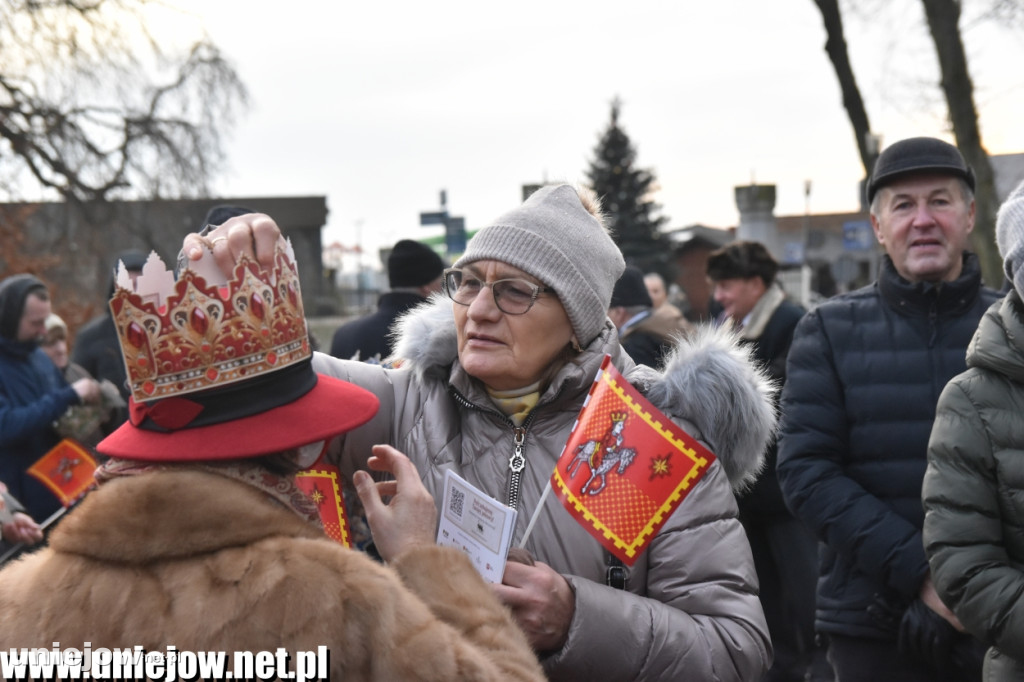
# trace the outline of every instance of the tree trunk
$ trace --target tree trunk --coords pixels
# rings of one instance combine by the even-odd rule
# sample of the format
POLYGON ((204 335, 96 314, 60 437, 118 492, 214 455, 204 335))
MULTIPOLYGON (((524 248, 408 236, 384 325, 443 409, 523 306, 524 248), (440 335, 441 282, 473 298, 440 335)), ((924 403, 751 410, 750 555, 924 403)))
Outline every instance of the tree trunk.
POLYGON ((866 110, 850 63, 838 0, 813 0, 821 12, 827 35, 825 50, 835 70, 842 94, 843 103, 853 128, 858 149, 865 171, 865 178, 870 174, 878 153, 877 146, 871 142, 870 126, 866 110))
POLYGON ((976 217, 972 245, 979 258, 985 283, 999 289, 1004 281, 1001 258, 996 247, 994 227, 998 205, 993 172, 988 154, 982 145, 977 113, 973 99, 973 85, 969 74, 965 52, 959 28, 960 0, 922 0, 929 27, 937 53, 941 74, 941 83, 958 147, 976 174, 976 217))

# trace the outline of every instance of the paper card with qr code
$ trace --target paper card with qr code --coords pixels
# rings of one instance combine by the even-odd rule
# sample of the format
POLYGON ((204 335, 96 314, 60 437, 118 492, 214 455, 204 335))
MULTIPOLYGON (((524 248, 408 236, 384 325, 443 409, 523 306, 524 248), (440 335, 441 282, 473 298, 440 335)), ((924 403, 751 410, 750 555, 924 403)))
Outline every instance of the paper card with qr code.
POLYGON ((449 470, 445 473, 443 503, 436 544, 453 546, 465 552, 472 560, 483 578, 489 582, 500 584, 516 520, 516 511, 489 497, 453 472, 449 470))

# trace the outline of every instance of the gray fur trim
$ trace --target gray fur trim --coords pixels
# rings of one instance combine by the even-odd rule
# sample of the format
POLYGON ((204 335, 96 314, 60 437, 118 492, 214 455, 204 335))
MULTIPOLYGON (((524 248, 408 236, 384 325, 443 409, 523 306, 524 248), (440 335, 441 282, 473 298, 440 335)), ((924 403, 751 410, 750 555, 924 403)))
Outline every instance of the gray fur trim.
POLYGON ((431 368, 448 367, 457 357, 458 344, 453 312, 453 302, 442 293, 433 293, 427 302, 416 306, 403 313, 392 326, 391 337, 396 340, 393 355, 389 360, 402 360, 402 366, 411 368, 421 381, 431 368))
POLYGON ((667 414, 692 422, 723 466, 735 491, 743 491, 755 482, 763 466, 766 446, 774 436, 777 425, 774 397, 778 389, 774 382, 752 359, 750 346, 740 345, 736 334, 723 327, 701 326, 691 335, 677 344, 666 359, 664 372, 660 381, 651 381, 648 385, 647 398, 667 414))

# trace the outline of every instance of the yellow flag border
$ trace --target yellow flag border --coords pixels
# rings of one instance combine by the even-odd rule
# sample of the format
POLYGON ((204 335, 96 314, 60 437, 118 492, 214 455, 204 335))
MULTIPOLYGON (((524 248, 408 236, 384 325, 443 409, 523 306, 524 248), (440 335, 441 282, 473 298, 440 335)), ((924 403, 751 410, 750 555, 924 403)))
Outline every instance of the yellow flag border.
POLYGON ((40 462, 50 456, 53 451, 65 444, 73 450, 88 463, 91 463, 94 473, 99 463, 85 447, 72 438, 64 438, 31 465, 26 471, 53 493, 66 509, 95 485, 94 479, 72 495, 69 494, 53 482, 51 478, 38 467, 40 462))
POLYGON ((295 477, 321 478, 330 480, 335 497, 335 506, 338 510, 342 537, 342 545, 348 548, 352 548, 352 543, 348 525, 347 513, 344 507, 344 499, 339 486, 340 473, 336 472, 320 470, 304 470, 297 473, 295 477))
POLYGON ((577 496, 571 491, 556 467, 553 478, 561 492, 573 505, 579 514, 606 538, 611 541, 628 556, 632 558, 653 534, 655 529, 672 510, 674 505, 690 487, 695 478, 709 465, 709 459, 698 456, 696 450, 687 446, 683 440, 679 439, 669 430, 663 427, 661 421, 653 419, 651 413, 635 402, 611 376, 607 369, 602 371, 602 379, 607 385, 632 412, 658 433, 676 449, 690 459, 692 466, 672 493, 649 520, 632 542, 624 540, 594 516, 577 496))

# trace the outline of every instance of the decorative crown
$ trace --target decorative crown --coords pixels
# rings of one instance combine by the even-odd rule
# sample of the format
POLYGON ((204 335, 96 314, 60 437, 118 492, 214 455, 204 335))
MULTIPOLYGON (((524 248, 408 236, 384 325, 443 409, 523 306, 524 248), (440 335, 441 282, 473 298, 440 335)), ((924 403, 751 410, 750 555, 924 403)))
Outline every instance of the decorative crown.
POLYGON ((616 422, 621 422, 625 421, 628 415, 626 412, 614 412, 610 414, 611 421, 616 422))
POLYGON ((273 268, 265 269, 244 256, 235 266, 231 280, 225 282, 209 251, 176 280, 156 253, 151 253, 135 283, 121 262, 118 267, 117 288, 110 305, 124 357, 131 394, 136 402, 182 395, 224 386, 278 370, 306 359, 311 355, 293 251, 290 242, 276 250, 273 268))

